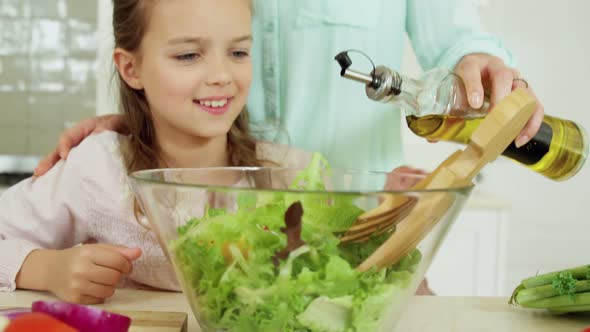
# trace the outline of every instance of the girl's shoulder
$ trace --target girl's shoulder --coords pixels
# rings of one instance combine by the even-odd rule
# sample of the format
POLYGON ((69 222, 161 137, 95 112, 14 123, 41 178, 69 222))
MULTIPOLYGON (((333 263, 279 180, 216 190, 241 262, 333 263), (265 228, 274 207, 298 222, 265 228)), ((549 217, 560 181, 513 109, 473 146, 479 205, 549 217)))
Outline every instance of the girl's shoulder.
POLYGON ((84 139, 79 145, 71 150, 70 155, 75 158, 78 159, 86 160, 86 157, 91 157, 94 162, 100 162, 100 159, 105 159, 105 162, 110 163, 114 161, 118 163, 122 157, 121 150, 122 142, 128 139, 126 136, 123 136, 113 131, 104 131, 100 133, 92 134, 84 139))
POLYGON ((274 143, 266 141, 257 141, 256 148, 257 158, 262 161, 263 166, 274 167, 299 168, 305 168, 311 160, 312 153, 292 146, 274 143))
POLYGON ((93 134, 84 139, 79 145, 70 151, 65 167, 69 169, 75 169, 75 173, 89 182, 97 184, 105 183, 110 185, 121 184, 126 177, 126 171, 122 151, 122 143, 129 138, 112 131, 104 131, 104 132, 93 134))

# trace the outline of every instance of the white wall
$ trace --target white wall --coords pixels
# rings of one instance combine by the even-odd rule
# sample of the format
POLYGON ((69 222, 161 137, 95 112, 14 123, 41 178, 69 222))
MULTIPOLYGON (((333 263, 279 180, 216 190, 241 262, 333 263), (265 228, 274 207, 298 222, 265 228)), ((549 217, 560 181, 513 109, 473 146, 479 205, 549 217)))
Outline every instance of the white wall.
MULTIPOLYGON (((507 46, 518 59, 520 71, 530 84, 543 104, 547 114, 573 120, 590 130, 590 108, 588 100, 590 96, 590 22, 587 17, 590 12, 590 1, 580 0, 551 1, 545 0, 495 0, 485 2, 481 10, 484 26, 499 35, 507 46)), ((507 270, 506 283, 508 288, 513 287, 523 278, 543 271, 590 263, 590 162, 573 178, 565 182, 553 182, 505 159, 499 159, 485 169, 480 187, 510 200, 512 204, 505 242, 507 246, 507 270)), ((432 144, 424 143, 407 131, 405 137, 407 153, 410 162, 419 165, 435 165, 456 148, 444 143, 432 144)), ((404 69, 411 73, 419 70, 410 50, 404 62, 404 69)))

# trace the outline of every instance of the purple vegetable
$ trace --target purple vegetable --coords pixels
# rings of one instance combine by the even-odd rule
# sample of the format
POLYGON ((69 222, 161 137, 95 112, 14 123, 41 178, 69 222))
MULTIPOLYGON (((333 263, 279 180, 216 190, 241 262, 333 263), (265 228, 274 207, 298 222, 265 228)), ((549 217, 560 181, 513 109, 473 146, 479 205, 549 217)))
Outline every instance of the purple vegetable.
POLYGON ((9 309, 4 309, 0 310, 0 316, 6 317, 10 320, 12 320, 21 315, 32 312, 31 311, 31 310, 27 308, 13 308, 9 309))
POLYGON ((60 320, 77 329, 81 332, 127 332, 131 323, 131 319, 129 317, 113 313, 92 307, 64 302, 37 301, 32 304, 32 311, 46 313, 60 320))

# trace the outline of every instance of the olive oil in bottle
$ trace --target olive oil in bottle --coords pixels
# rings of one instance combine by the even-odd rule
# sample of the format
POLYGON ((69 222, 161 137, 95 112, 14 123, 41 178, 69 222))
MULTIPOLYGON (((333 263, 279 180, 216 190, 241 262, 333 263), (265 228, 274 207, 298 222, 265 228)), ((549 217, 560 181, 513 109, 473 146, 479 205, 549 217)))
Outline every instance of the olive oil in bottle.
MULTIPOLYGON (((345 51, 335 57, 342 69, 341 76, 364 83, 367 96, 371 99, 385 103, 391 103, 403 110, 409 127, 415 134, 429 139, 467 143, 475 130, 489 111, 490 105, 487 99, 479 109, 474 109, 469 106, 463 81, 459 76, 445 69, 438 68, 425 72, 419 80, 408 78, 389 68, 382 66, 375 67, 369 75, 349 69, 352 62, 345 51)), ((588 153, 588 140, 584 129, 574 122, 545 115, 539 131, 528 143, 518 148, 512 143, 502 154, 553 180, 564 180, 573 176, 582 168, 588 153)))
MULTIPOLYGON (((582 166, 587 155, 588 142, 583 129, 577 126, 574 122, 545 115, 542 125, 537 134, 526 144, 518 149, 513 142, 502 154, 547 177, 556 180, 564 180, 576 174, 582 166)), ((421 117, 410 115, 405 118, 411 131, 418 135, 429 139, 468 143, 472 133, 484 118, 466 118, 444 115, 428 115, 421 117)))

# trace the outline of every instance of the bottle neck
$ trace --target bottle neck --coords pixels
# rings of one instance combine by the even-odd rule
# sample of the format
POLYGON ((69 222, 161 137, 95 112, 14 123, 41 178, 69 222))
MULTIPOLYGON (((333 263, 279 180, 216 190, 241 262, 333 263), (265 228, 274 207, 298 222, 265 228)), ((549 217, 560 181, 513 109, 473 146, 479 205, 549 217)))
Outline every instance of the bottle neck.
POLYGON ((369 84, 366 87, 366 94, 370 99, 384 103, 390 103, 401 108, 407 115, 410 115, 419 113, 419 106, 416 102, 415 97, 420 91, 420 82, 416 80, 401 74, 395 70, 382 66, 378 66, 372 74, 372 77, 376 77, 377 85, 369 84))
POLYGON ((401 79, 401 83, 400 92, 397 96, 394 96, 391 100, 392 103, 397 106, 404 111, 405 115, 418 115, 422 113, 419 102, 417 97, 422 89, 422 85, 420 81, 406 76, 404 75, 400 75, 401 79))
POLYGON ((485 102, 481 108, 477 109, 470 108, 463 81, 459 76, 445 69, 437 68, 426 72, 417 80, 390 69, 377 67, 381 69, 379 89, 367 88, 367 94, 370 98, 381 102, 394 104, 404 111, 406 116, 447 115, 468 118, 477 118, 485 116, 490 103, 485 102))

